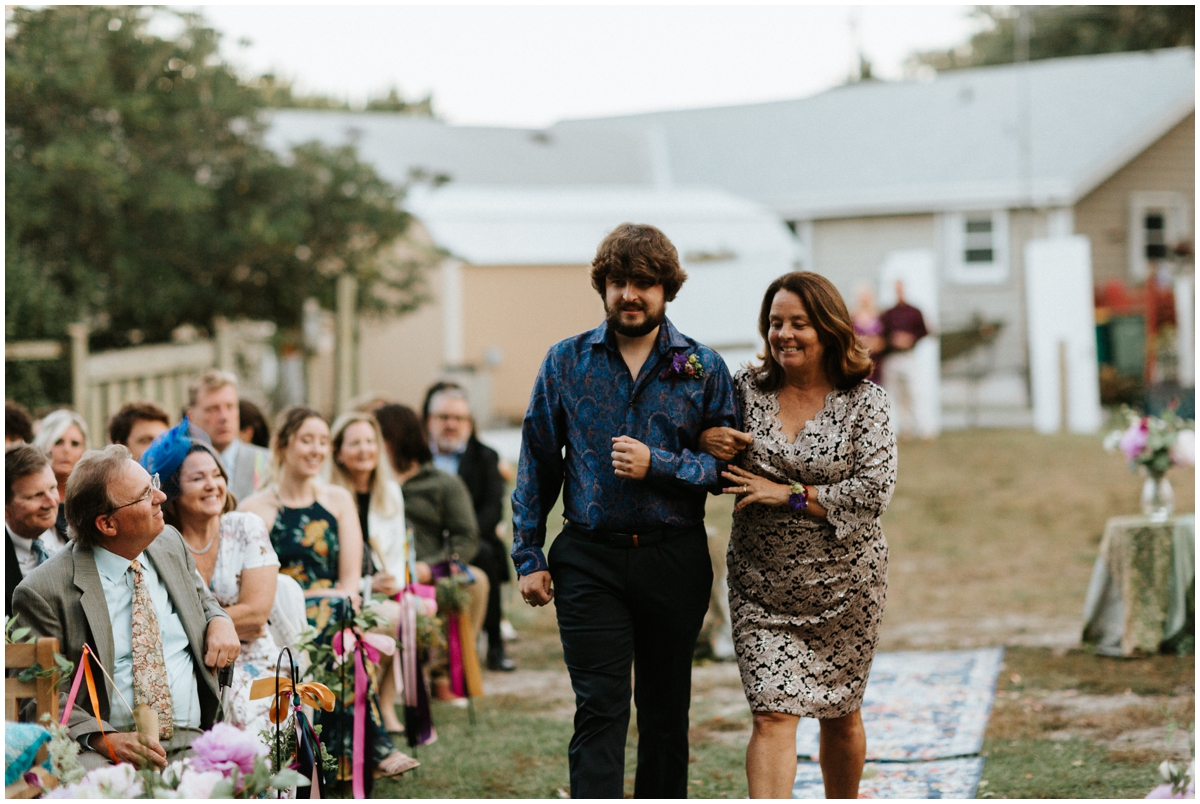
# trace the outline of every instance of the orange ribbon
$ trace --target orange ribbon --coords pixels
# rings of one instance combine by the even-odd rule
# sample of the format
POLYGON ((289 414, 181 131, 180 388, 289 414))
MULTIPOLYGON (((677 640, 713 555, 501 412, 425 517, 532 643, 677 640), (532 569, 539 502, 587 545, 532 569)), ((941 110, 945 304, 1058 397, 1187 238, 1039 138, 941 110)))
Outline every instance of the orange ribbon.
POLYGON ((88 645, 84 643, 81 661, 83 665, 84 675, 94 715, 105 745, 108 749, 110 757, 114 763, 119 762, 117 756, 108 739, 102 723, 99 718, 100 706, 96 686, 89 659, 92 654, 88 645))
POLYGON ((271 678, 258 679, 251 684, 249 698, 253 700, 275 696, 270 711, 270 722, 277 724, 286 718, 291 696, 294 692, 303 704, 326 711, 333 711, 335 699, 332 691, 325 685, 315 682, 302 682, 294 687, 290 678, 271 678))

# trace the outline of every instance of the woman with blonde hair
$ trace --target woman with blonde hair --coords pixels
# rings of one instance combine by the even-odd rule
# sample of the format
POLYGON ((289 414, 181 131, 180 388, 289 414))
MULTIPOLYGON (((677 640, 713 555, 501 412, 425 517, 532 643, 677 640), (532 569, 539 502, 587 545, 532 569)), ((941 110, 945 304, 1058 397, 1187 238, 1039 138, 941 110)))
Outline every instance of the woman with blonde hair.
MULTIPOLYGON (((318 631, 317 641, 332 645, 334 637, 359 607, 363 542, 354 497, 342 486, 322 482, 320 476, 331 449, 330 429, 322 414, 306 406, 293 406, 282 410, 277 419, 273 444, 273 479, 266 487, 243 502, 238 509, 259 515, 266 524, 283 572, 294 578, 305 591, 308 623, 318 631)), ((396 749, 383 725, 373 694, 368 705, 367 751, 379 776, 397 775, 420 764, 396 749)), ((322 738, 332 752, 347 760, 353 755, 351 713, 344 707, 337 706, 332 713, 317 712, 317 721, 330 724, 322 738), (334 746, 334 732, 340 732, 340 745, 334 746)), ((347 776, 344 768, 339 770, 339 777, 347 776)))
POLYGON ((50 456, 52 470, 57 481, 60 502, 55 527, 61 538, 67 539, 67 525, 65 511, 66 487, 68 478, 85 451, 89 448, 89 433, 87 425, 82 416, 66 408, 53 411, 41 420, 39 429, 32 444, 50 456))
MULTIPOLYGON (((363 536, 363 575, 370 579, 370 592, 383 598, 373 605, 388 621, 390 634, 395 635, 399 624, 400 608, 394 599, 406 587, 408 550, 403 495, 388 460, 379 460, 383 439, 378 423, 372 414, 354 411, 339 416, 332 426, 332 456, 330 478, 333 483, 347 489, 356 499, 359 523, 363 536)), ((395 713, 396 685, 393 673, 389 672, 391 657, 384 656, 380 666, 380 703, 383 722, 389 732, 400 732, 404 729, 395 713)))

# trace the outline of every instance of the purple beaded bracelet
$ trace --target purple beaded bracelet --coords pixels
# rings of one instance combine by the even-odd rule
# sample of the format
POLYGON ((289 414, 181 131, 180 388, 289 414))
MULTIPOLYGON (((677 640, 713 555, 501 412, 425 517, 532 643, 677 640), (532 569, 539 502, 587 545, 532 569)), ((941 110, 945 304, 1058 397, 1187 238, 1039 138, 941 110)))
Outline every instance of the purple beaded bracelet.
POLYGON ((798 512, 806 510, 808 503, 808 495, 807 488, 802 484, 797 482, 790 485, 789 505, 793 511, 798 512))

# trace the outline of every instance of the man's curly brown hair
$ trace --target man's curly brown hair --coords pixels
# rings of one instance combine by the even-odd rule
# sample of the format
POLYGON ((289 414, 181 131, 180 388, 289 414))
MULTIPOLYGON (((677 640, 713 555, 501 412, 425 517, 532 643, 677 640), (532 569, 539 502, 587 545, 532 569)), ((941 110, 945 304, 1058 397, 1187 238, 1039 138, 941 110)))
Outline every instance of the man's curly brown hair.
POLYGON ((672 301, 687 278, 687 274, 681 266, 676 248, 661 230, 651 225, 623 223, 607 235, 599 246, 592 264, 591 280, 593 286, 603 299, 608 278, 641 281, 663 285, 665 302, 672 301))

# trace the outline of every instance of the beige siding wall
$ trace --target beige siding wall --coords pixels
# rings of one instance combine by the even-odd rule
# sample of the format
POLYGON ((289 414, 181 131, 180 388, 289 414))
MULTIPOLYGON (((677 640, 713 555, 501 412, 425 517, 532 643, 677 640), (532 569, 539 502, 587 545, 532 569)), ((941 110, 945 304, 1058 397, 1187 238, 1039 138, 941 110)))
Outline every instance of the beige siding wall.
POLYGON ((880 266, 888 253, 899 249, 936 248, 935 220, 933 214, 898 216, 878 216, 815 221, 813 228, 813 240, 812 249, 814 270, 830 279, 845 297, 848 304, 852 304, 855 287, 862 281, 877 287, 880 266))
POLYGON ((498 419, 518 422, 523 417, 537 372, 548 348, 563 338, 594 328, 603 320, 603 303, 589 281, 590 266, 581 265, 553 266, 469 266, 462 267, 464 359, 467 364, 483 367, 486 352, 497 349, 503 360, 491 372, 491 395, 494 414, 498 419))
POLYGON ((391 316, 380 318, 365 317, 360 321, 358 362, 360 395, 379 395, 419 409, 426 388, 439 378, 443 365, 443 318, 441 304, 441 273, 435 269, 427 272, 427 283, 433 300, 412 313, 398 317, 391 316))
MULTIPOLYGON (((1146 191, 1172 191, 1182 194, 1193 206, 1195 195, 1195 117, 1194 112, 1080 201, 1075 208, 1075 231, 1091 238, 1094 277, 1097 284, 1109 279, 1129 280, 1127 233, 1131 193, 1146 191)), ((1189 219, 1194 210, 1188 210, 1189 219)))

